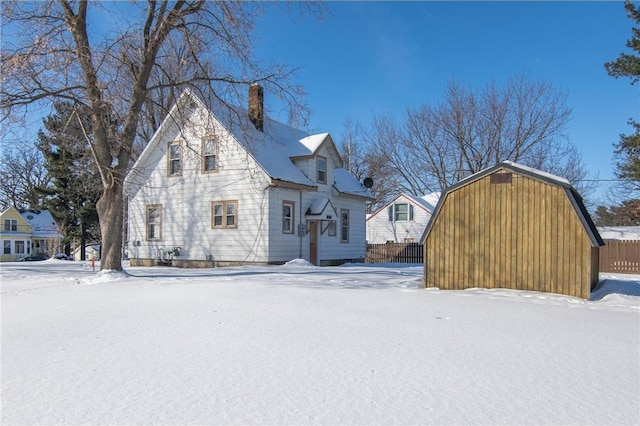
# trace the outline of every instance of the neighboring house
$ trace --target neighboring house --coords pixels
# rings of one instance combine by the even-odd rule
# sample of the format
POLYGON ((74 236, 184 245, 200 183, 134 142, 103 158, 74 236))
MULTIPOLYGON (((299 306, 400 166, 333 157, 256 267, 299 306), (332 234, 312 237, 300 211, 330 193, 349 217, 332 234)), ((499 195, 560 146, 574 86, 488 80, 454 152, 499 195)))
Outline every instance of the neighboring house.
POLYGON ((367 243, 372 244, 381 244, 389 242, 400 243, 408 243, 419 242, 437 203, 439 193, 433 193, 420 197, 402 193, 390 202, 367 217, 367 243))
POLYGON ((30 255, 37 256, 49 257, 55 254, 62 238, 59 229, 52 216, 48 210, 18 210, 13 207, 10 207, 0 214, 0 219, 2 226, 0 233, 3 249, 0 261, 13 261, 18 258, 30 255))
POLYGON ((640 240, 640 226, 604 226, 602 227, 598 227, 598 230, 601 236, 604 240, 640 240))
POLYGON ((580 196, 566 179, 511 162, 505 162, 474 174, 447 189, 441 197, 422 239, 424 251, 425 286, 444 289, 499 288, 540 291, 569 295, 589 299, 590 293, 598 282, 599 266, 599 250, 603 242, 584 205, 580 196))
MULTIPOLYGON (((90 259, 99 260, 100 256, 101 244, 91 244, 85 246, 85 260, 92 260, 90 259)), ((81 247, 79 246, 73 250, 72 255, 73 260, 77 261, 81 260, 81 247)))
POLYGON ((188 89, 183 93, 150 141, 126 178, 124 187, 128 202, 128 254, 131 266, 163 264, 185 267, 205 267, 255 263, 284 263, 296 258, 303 258, 318 266, 364 261, 366 247, 365 236, 365 219, 366 201, 372 198, 370 191, 342 167, 342 160, 330 135, 326 133, 311 135, 265 117, 262 104, 263 92, 259 85, 251 85, 249 92, 249 112, 209 106, 188 89))

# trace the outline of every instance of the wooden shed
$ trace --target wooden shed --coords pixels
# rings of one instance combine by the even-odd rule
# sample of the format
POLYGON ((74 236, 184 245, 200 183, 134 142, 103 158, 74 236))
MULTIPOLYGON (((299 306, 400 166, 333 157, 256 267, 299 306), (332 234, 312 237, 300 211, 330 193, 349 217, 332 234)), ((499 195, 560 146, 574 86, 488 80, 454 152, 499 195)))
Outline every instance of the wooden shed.
POLYGON ((599 248, 604 244, 584 205, 581 197, 568 181, 557 176, 511 162, 505 162, 474 174, 447 189, 441 197, 423 236, 424 253, 425 287, 437 287, 441 289, 500 288, 556 293, 589 299, 591 292, 598 282, 599 269, 599 248))

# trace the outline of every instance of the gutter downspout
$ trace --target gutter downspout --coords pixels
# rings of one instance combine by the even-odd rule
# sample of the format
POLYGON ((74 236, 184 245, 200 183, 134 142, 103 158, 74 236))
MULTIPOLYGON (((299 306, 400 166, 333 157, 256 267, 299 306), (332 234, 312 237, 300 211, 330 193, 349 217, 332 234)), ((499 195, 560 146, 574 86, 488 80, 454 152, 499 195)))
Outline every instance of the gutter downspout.
POLYGON ((302 259, 302 255, 303 239, 304 233, 302 227, 302 222, 303 218, 302 213, 302 190, 298 188, 299 194, 299 222, 298 226, 299 244, 299 258, 302 259))

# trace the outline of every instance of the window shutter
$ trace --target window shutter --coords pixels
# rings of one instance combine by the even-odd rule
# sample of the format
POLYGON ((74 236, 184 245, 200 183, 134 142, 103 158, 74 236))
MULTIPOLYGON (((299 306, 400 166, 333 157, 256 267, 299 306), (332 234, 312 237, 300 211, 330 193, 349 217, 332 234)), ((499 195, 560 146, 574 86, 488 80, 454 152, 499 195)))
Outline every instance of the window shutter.
POLYGON ((410 204, 409 207, 409 220, 412 221, 414 220, 414 206, 410 204))
POLYGON ((387 210, 388 210, 388 220, 392 222, 393 220, 393 205, 391 206, 389 206, 387 210))

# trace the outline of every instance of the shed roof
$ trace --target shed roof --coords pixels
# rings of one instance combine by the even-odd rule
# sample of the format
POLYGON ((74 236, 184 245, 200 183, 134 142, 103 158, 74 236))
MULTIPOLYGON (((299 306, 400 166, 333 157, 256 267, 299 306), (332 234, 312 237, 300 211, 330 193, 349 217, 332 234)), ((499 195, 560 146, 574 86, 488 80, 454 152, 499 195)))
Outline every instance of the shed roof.
POLYGON ((559 176, 533 168, 509 161, 504 162, 480 171, 465 178, 456 183, 445 190, 439 200, 435 210, 426 228, 420 243, 424 243, 449 193, 450 193, 463 186, 468 185, 500 170, 508 170, 512 172, 545 182, 551 185, 562 187, 575 210, 578 217, 589 237, 593 246, 599 247, 605 245, 583 202, 582 198, 568 180, 559 176))

